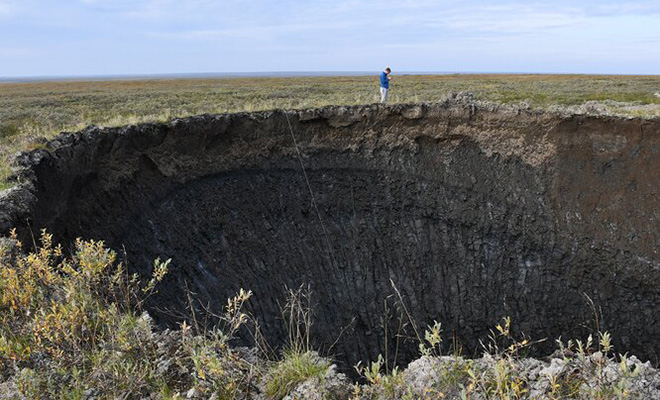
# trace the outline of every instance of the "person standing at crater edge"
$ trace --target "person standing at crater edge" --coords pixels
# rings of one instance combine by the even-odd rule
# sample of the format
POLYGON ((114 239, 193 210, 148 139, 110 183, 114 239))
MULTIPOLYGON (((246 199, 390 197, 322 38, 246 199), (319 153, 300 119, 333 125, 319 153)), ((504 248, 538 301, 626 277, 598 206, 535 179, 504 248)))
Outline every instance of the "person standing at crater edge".
POLYGON ((388 99, 389 93, 389 82, 391 79, 390 72, 391 74, 391 69, 388 67, 381 73, 380 78, 380 85, 381 99, 381 103, 385 103, 388 99))

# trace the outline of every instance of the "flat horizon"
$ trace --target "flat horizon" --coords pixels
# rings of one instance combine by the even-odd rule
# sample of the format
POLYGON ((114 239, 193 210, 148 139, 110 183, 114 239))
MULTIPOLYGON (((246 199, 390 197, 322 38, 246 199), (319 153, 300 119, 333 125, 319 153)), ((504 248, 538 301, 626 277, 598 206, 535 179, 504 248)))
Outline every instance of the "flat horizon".
MULTIPOLYGON (((118 74, 66 75, 20 76, 0 76, 0 83, 22 83, 68 81, 99 81, 130 80, 171 79, 204 79, 259 78, 331 77, 352 76, 367 76, 377 74, 381 71, 261 71, 239 72, 207 72, 175 73, 156 73, 152 74, 142 73, 118 74)), ((393 74, 402 76, 409 75, 557 75, 612 76, 658 76, 658 74, 628 73, 546 72, 510 71, 393 71, 393 74)))

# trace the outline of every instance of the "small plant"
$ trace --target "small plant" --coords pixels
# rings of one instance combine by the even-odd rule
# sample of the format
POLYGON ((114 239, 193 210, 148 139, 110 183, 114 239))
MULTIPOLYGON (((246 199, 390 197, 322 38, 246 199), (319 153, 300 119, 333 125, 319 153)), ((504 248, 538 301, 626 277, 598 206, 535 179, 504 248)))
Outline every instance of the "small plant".
MULTIPOLYGON (((632 382, 640 372, 640 369, 631 370, 628 365, 628 359, 626 355, 619 355, 618 369, 614 372, 612 365, 616 358, 613 353, 612 339, 610 332, 598 332, 598 343, 594 342, 593 336, 589 335, 586 341, 576 340, 575 345, 577 356, 573 359, 567 360, 579 373, 572 379, 579 382, 579 388, 574 391, 583 393, 590 398, 599 399, 621 399, 630 397, 630 389, 632 382), (609 368, 609 373, 605 373, 605 368, 609 368)), ((572 349, 570 341, 567 346, 560 345, 561 348, 572 349)))
POLYGON ((288 341, 280 359, 269 370, 267 375, 266 394, 272 399, 280 399, 287 395, 299 384, 311 378, 323 379, 330 366, 330 362, 313 351, 311 346, 312 308, 312 293, 309 287, 301 286, 297 289, 288 290, 286 303, 282 309, 282 316, 286 326, 288 335, 288 341))
POLYGON ((323 379, 330 366, 330 362, 311 351, 307 352, 285 351, 281 360, 276 363, 268 372, 268 380, 266 386, 266 393, 270 398, 277 399, 282 399, 294 389, 298 384, 302 383, 311 378, 323 379))
POLYGON ((488 368, 472 368, 468 369, 469 382, 461 394, 467 398, 473 392, 483 393, 487 398, 504 399, 517 399, 524 398, 528 391, 526 379, 522 374, 521 367, 517 362, 520 352, 533 344, 531 340, 523 335, 522 339, 515 339, 511 330, 511 318, 507 316, 491 331, 486 344, 482 343, 485 353, 483 360, 487 361, 488 368))
POLYGON ((312 351, 311 340, 311 330, 313 321, 312 293, 309 286, 301 286, 297 289, 289 289, 287 293, 287 300, 283 308, 282 313, 283 320, 285 321, 288 335, 287 352, 301 354, 312 351))
POLYGON ((403 377, 400 373, 398 367, 394 367, 389 374, 383 372, 383 368, 385 361, 382 355, 379 355, 376 361, 374 361, 365 366, 360 362, 354 367, 358 374, 366 380, 368 386, 358 389, 356 395, 365 395, 369 398, 390 399, 399 399, 405 394, 403 377))
POLYGON ((181 336, 182 346, 193 366, 192 374, 194 383, 193 388, 202 394, 214 393, 221 399, 235 399, 254 391, 256 382, 261 373, 259 366, 251 364, 231 349, 228 342, 234 338, 237 331, 246 324, 249 318, 243 311, 244 304, 251 298, 253 292, 240 289, 236 295, 228 300, 223 313, 219 318, 219 324, 212 329, 201 332, 198 326, 195 330, 201 334, 193 335, 193 328, 184 321, 181 325, 181 336))
POLYGON ((424 334, 425 342, 420 342, 419 347, 420 353, 424 356, 430 356, 434 355, 437 356, 441 355, 442 335, 441 337, 442 331, 441 323, 434 321, 434 324, 426 330, 424 334))

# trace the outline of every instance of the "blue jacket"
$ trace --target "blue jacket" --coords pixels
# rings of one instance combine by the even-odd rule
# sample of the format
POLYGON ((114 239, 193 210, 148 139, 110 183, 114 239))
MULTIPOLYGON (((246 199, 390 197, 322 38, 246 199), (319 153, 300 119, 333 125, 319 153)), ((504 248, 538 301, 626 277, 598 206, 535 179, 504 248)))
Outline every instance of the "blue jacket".
POLYGON ((383 71, 380 76, 380 81, 381 85, 379 85, 383 88, 385 88, 389 89, 389 83, 388 74, 384 71, 383 71))

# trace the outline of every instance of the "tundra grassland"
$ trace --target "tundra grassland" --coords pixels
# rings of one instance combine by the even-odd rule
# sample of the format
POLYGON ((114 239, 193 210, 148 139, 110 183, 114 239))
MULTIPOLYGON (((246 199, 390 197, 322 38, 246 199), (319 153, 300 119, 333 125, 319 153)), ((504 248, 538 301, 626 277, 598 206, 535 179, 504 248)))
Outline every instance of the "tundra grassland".
MULTIPOLYGON (((190 115, 276 109, 294 109, 335 105, 369 104, 379 101, 378 76, 186 79, 113 80, 107 81, 57 81, 22 83, 0 83, 0 188, 11 186, 7 179, 11 172, 11 159, 17 152, 42 147, 45 140, 62 131, 77 131, 89 125, 116 126, 146 122, 159 122, 190 115)), ((449 75, 393 75, 390 103, 438 102, 450 92, 471 91, 476 99, 548 110, 564 109, 576 113, 591 112, 652 118, 660 116, 660 76, 535 75, 515 74, 453 74, 449 75)))

